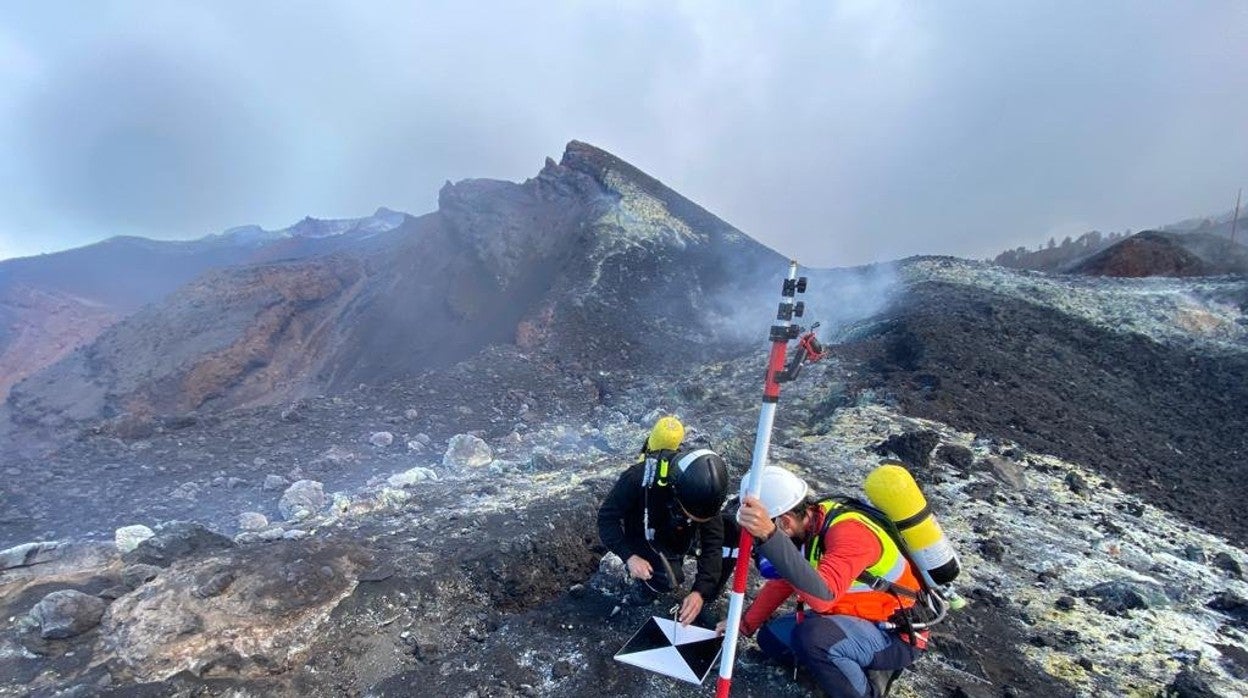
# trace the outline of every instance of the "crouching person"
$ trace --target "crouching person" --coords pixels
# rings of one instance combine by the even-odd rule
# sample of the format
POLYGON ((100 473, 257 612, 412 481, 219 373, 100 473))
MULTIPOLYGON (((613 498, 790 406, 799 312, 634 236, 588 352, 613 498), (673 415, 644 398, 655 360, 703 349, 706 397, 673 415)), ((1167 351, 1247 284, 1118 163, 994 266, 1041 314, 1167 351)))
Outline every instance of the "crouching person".
POLYGON ((678 621, 686 625, 696 620, 707 627, 714 624, 702 610, 715 599, 720 589, 723 531, 720 510, 727 496, 729 474, 721 457, 707 449, 676 452, 680 442, 675 426, 664 422, 671 417, 662 419, 643 448, 638 461, 622 474, 598 510, 598 527, 601 543, 625 562, 629 575, 635 580, 628 601, 639 606, 653 601, 660 595, 678 591, 684 587, 683 561, 697 547, 697 571, 689 592, 681 600, 678 621))
POLYGON ((795 661, 809 671, 827 696, 838 698, 882 698, 900 671, 917 660, 927 642, 927 632, 907 633, 884 629, 880 626, 914 605, 920 585, 915 571, 888 534, 863 514, 841 508, 835 500, 817 501, 804 481, 781 467, 767 466, 762 474, 762 498, 744 497, 737 520, 757 541, 759 554, 774 570, 775 578, 767 581, 743 616, 740 633, 756 637, 761 651, 780 661, 795 661), (799 612, 771 619, 776 610, 793 594, 797 594, 799 612))

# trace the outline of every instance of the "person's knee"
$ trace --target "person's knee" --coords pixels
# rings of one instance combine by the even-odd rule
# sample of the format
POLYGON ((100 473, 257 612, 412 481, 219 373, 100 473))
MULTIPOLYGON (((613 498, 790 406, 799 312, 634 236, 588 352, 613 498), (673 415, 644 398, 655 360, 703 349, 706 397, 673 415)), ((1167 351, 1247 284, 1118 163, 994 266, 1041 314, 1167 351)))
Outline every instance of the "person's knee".
POLYGON ((798 657, 805 661, 818 658, 828 658, 832 650, 838 646, 845 637, 843 630, 835 624, 824 618, 809 618, 795 627, 793 634, 793 648, 798 657))

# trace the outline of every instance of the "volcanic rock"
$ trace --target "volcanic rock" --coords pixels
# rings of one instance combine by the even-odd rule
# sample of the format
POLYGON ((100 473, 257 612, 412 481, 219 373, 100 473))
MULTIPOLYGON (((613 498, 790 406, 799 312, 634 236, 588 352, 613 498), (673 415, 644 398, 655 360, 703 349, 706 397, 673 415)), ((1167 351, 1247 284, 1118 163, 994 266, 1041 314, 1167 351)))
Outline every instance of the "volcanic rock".
POLYGON ((122 578, 123 584, 131 589, 136 589, 151 580, 156 578, 162 571, 162 568, 155 565, 139 563, 125 566, 122 571, 122 578))
POLYGON ((1149 604, 1145 596, 1130 583, 1118 581, 1112 581, 1099 584, 1079 592, 1079 595, 1089 599, 1095 608, 1104 613, 1119 616, 1126 615, 1130 610, 1139 609, 1147 609, 1149 604))
POLYGON ((383 431, 372 433, 369 438, 369 442, 374 446, 380 448, 384 448, 389 446, 394 442, 394 437, 391 432, 383 431))
POLYGON ((61 544, 57 542, 33 542, 20 545, 0 551, 0 570, 30 566, 52 561, 59 557, 61 544))
POLYGON ((1211 562, 1214 567, 1226 571, 1228 575, 1235 579, 1243 579, 1243 570, 1240 562, 1226 552, 1220 552, 1215 554, 1211 562))
POLYGON ((999 562, 1003 559, 1007 551, 1005 546, 1000 539, 995 537, 984 540, 979 543, 979 551, 984 558, 992 561, 999 562))
POLYGON ((457 471, 486 466, 493 461, 493 452, 485 441, 475 436, 468 434, 458 434, 451 438, 443 458, 443 466, 453 471, 457 471))
POLYGON ((1232 592, 1226 591, 1219 593, 1205 605, 1209 608, 1229 616, 1237 624, 1244 627, 1248 627, 1248 601, 1232 592))
POLYGON ((1010 460, 996 456, 989 456, 985 461, 986 468, 997 480, 1015 490, 1023 490, 1026 486, 1026 476, 1022 467, 1010 460))
POLYGON ((1080 473, 1073 471, 1069 471, 1064 478, 1064 482, 1071 492, 1077 495, 1085 495, 1089 490, 1087 480, 1080 473))
POLYGON ((326 507, 328 501, 321 482, 305 479, 293 483, 284 493, 278 503, 279 510, 284 519, 291 521, 299 521, 314 516, 326 507))
POLYGON ((1190 667, 1184 666, 1171 682, 1167 685, 1161 694, 1162 698, 1222 698, 1221 694, 1209 687, 1205 679, 1190 667))
POLYGON ((917 431, 891 436, 874 448, 875 452, 882 456, 894 456, 903 462, 908 467, 920 470, 924 470, 928 468, 932 452, 940 442, 939 434, 929 431, 917 431))
POLYGON ((142 543, 156 534, 152 529, 137 523, 136 526, 123 526, 112 533, 112 539, 117 547, 117 552, 128 553, 139 546, 139 543, 142 543))
POLYGON ((242 512, 238 518, 238 526, 241 531, 258 531, 267 528, 269 524, 267 517, 261 513, 255 512, 242 512))
POLYGON ((158 526, 153 536, 142 541, 131 551, 122 555, 127 564, 140 563, 166 567, 181 558, 233 547, 234 543, 231 539, 209 529, 201 524, 190 522, 171 522, 158 526))
POLYGON ((973 465, 974 461, 974 453, 968 448, 954 444, 943 444, 937 450, 936 455, 944 462, 952 466, 961 473, 969 472, 973 465))
MULTIPOLYGON (((357 458, 356 454, 349 449, 336 444, 326 449, 318 458, 319 461, 334 465, 344 465, 356 462, 357 458)), ((385 440, 378 436, 377 441, 379 442, 385 440)), ((372 445, 382 447, 377 442, 372 445)))
POLYGON ((60 590, 49 594, 39 601, 31 611, 31 617, 39 624, 41 637, 48 639, 62 639, 78 635, 98 625, 107 607, 107 603, 102 599, 74 590, 60 590))
POLYGON ((300 648, 317 635, 334 607, 354 588, 357 565, 348 549, 300 541, 255 548, 239 548, 206 556, 171 568, 143 589, 115 601, 100 627, 101 639, 120 670, 140 681, 162 681, 184 670, 203 675, 264 676, 301 658, 300 648))
POLYGON ((392 475, 387 480, 387 484, 393 487, 407 487, 420 482, 437 479, 436 473, 432 469, 421 467, 416 467, 406 471, 392 475))
POLYGON ((265 477, 262 486, 262 491, 274 491, 282 489, 286 487, 290 484, 287 479, 275 474, 270 474, 265 477))
POLYGON ((205 599, 217 596, 224 592, 234 581, 236 577, 235 573, 228 571, 223 571, 213 575, 202 584, 194 588, 192 592, 194 596, 201 599, 205 599))

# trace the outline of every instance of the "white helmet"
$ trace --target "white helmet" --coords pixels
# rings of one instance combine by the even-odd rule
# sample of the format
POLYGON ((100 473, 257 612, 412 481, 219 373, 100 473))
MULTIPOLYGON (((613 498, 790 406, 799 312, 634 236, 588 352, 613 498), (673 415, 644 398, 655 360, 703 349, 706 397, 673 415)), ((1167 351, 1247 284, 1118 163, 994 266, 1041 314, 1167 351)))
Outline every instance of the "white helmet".
MULTIPOLYGON (((774 518, 788 512, 805 500, 809 493, 809 488, 805 481, 781 466, 764 466, 761 478, 760 500, 770 516, 774 518)), ((743 499, 748 492, 748 478, 741 483, 740 495, 743 499)))

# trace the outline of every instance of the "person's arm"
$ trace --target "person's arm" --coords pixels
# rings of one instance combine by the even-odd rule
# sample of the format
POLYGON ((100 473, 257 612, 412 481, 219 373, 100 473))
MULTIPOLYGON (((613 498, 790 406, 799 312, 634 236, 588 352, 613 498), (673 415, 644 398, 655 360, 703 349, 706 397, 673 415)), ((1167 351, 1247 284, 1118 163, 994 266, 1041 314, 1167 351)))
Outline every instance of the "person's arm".
POLYGON ((743 615, 740 629, 741 633, 747 636, 752 636, 762 625, 766 623, 775 612, 793 593, 793 586, 783 579, 773 579, 766 582, 754 600, 743 615))
POLYGON ((628 544, 625 536, 624 519, 640 505, 639 499, 642 495, 640 470, 632 466, 621 475, 599 508, 597 521, 600 540, 607 549, 617 555, 626 564, 630 557, 636 553, 628 544))
POLYGON ((867 526, 857 521, 850 520, 840 522, 829 528, 824 537, 824 553, 819 562, 818 574, 832 594, 830 599, 799 594, 799 598, 816 613, 823 613, 830 610, 837 599, 843 595, 853 583, 858 575, 876 561, 882 553, 880 542, 867 526))
POLYGON ((789 582, 805 601, 807 597, 831 603, 835 595, 821 575, 811 566, 791 540, 776 529, 766 540, 762 541, 758 548, 760 556, 765 557, 772 564, 783 579, 789 582))
POLYGON ((719 591, 718 583, 721 575, 723 562, 724 528, 722 518, 717 514, 708 521, 698 524, 700 552, 697 562, 697 573, 691 590, 698 592, 705 603, 709 603, 715 599, 719 591))

